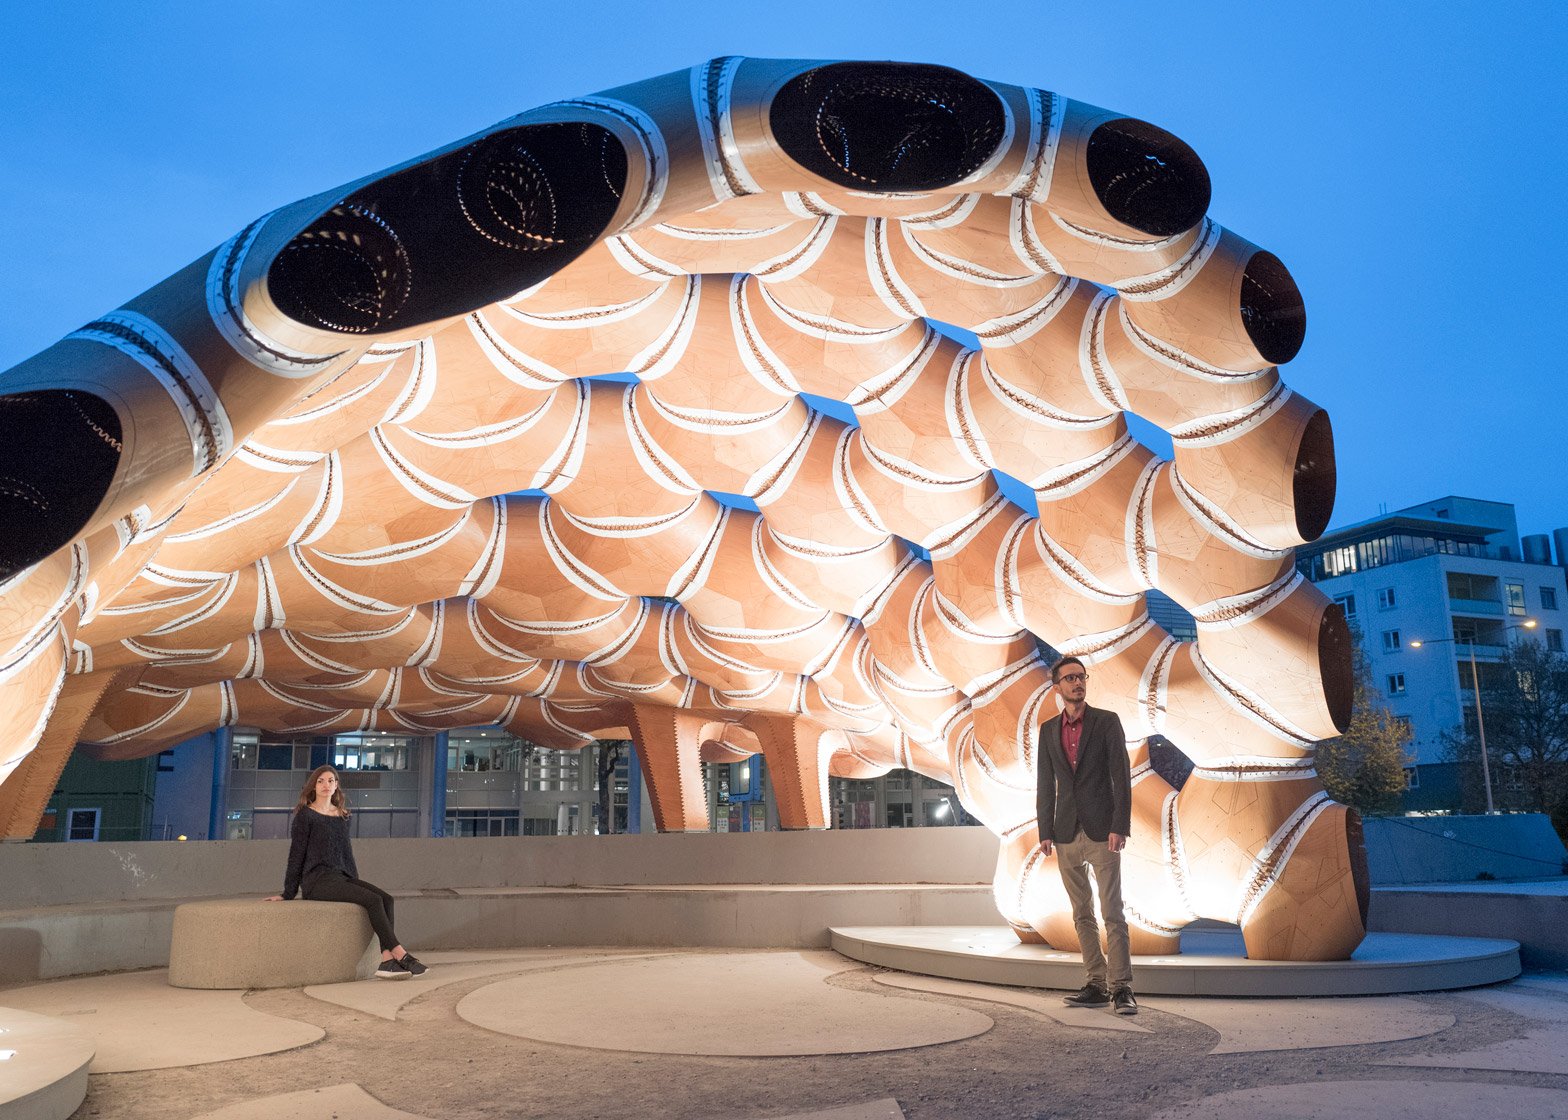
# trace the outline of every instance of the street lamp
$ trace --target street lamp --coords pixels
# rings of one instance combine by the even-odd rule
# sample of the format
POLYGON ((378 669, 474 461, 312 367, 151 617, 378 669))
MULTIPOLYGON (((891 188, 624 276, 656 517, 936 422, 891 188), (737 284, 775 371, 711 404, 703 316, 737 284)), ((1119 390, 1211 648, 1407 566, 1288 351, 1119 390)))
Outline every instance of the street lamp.
MULTIPOLYGON (((1496 815, 1484 724, 1481 692, 1479 685, 1477 665, 1475 657, 1475 644, 1472 630, 1472 636, 1462 641, 1468 647, 1468 658, 1472 674, 1472 682, 1476 701, 1478 733, 1483 769, 1483 777, 1487 815, 1496 815)), ((1418 649, 1425 645, 1452 642, 1460 645, 1461 640, 1456 637, 1411 641, 1411 648, 1418 649)), ((1517 626, 1504 626, 1504 637, 1506 643, 1508 633, 1518 629, 1534 629, 1538 624, 1536 619, 1526 619, 1517 626)))

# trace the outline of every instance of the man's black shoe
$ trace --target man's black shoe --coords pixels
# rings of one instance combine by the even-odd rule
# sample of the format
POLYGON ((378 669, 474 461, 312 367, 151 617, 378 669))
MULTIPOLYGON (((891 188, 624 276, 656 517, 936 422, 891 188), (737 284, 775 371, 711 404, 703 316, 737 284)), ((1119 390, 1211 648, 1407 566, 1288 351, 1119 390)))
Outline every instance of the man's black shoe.
POLYGON ((410 979, 412 974, 397 960, 389 958, 381 962, 374 974, 375 978, 387 980, 405 980, 410 979))
POLYGON ((1105 1007, 1111 1003, 1110 995, 1106 988, 1098 984, 1089 983, 1077 992, 1063 998, 1064 1005, 1076 1007, 1093 1008, 1105 1007))
POLYGON ((1119 986, 1113 994, 1114 1009, 1116 1014, 1130 1016, 1138 1013, 1138 1005, 1131 988, 1127 986, 1119 986))
POLYGON ((411 954, 406 953, 398 962, 411 976, 418 977, 428 972, 428 967, 411 954))

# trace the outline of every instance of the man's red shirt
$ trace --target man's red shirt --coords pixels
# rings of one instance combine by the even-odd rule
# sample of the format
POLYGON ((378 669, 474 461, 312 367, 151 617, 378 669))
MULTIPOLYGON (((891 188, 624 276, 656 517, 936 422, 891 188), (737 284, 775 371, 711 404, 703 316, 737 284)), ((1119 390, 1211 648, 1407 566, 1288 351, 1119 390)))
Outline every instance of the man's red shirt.
POLYGON ((1061 726, 1061 743, 1070 765, 1076 770, 1083 723, 1083 712, 1081 711, 1076 719, 1069 717, 1064 710, 1061 726))

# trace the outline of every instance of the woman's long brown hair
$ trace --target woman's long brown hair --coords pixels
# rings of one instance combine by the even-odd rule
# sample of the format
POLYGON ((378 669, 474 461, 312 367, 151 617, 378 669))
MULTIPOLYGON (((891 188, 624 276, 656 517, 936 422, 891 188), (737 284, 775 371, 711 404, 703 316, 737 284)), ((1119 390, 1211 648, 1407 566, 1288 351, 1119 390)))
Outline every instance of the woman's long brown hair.
POLYGON ((315 785, 320 776, 329 772, 339 779, 339 784, 330 802, 342 817, 347 817, 351 815, 344 796, 339 772, 332 765, 321 765, 311 772, 301 792, 300 797, 294 809, 294 814, 310 806, 316 797, 315 785))

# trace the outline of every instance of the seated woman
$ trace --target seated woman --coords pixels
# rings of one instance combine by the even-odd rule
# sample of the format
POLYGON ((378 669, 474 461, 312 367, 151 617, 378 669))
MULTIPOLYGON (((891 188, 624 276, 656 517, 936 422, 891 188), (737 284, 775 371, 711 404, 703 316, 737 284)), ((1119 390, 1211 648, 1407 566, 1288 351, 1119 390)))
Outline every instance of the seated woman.
POLYGON ((426 973, 428 967, 403 948, 393 930, 393 898, 383 890, 358 878, 348 826, 349 812, 334 767, 321 765, 310 774, 293 813, 290 850, 283 894, 269 897, 267 901, 291 901, 299 890, 307 900, 349 902, 364 907, 381 946, 382 960, 374 975, 380 979, 403 980, 426 973))

